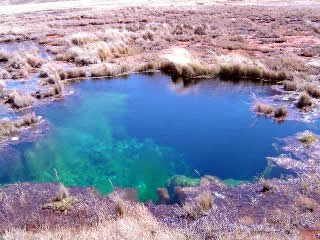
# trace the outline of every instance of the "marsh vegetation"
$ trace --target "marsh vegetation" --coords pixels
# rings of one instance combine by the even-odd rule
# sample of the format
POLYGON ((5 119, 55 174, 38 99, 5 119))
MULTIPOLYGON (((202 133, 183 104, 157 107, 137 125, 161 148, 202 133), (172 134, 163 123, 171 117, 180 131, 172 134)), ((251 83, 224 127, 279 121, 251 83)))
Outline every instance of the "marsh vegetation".
POLYGON ((320 154, 317 128, 300 122, 317 122, 320 114, 319 59, 319 19, 318 6, 250 6, 233 3, 231 5, 167 7, 136 7, 102 10, 67 10, 29 13, 27 17, 17 14, 2 15, 0 33, 0 184, 10 184, 0 188, 0 239, 74 239, 75 234, 81 239, 95 238, 128 239, 305 239, 315 239, 320 230, 318 222, 320 193, 319 164, 320 154), (33 141, 20 141, 19 136, 35 134, 33 141), (285 138, 282 143, 274 143, 274 137, 285 138), (242 186, 232 188, 226 184, 242 186), (53 170, 59 173, 59 180, 53 170))

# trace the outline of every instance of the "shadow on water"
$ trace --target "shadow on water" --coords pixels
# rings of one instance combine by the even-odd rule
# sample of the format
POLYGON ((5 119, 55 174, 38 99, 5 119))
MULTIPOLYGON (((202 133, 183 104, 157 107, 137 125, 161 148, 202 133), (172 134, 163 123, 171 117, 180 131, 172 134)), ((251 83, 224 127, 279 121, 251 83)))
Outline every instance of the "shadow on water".
POLYGON ((156 200, 156 189, 167 185, 168 179, 175 175, 181 174, 191 177, 198 177, 196 171, 203 175, 214 175, 226 180, 230 185, 253 180, 255 176, 265 173, 269 177, 279 177, 283 174, 292 174, 268 165, 266 156, 278 156, 280 152, 273 144, 277 138, 286 137, 311 126, 293 121, 288 121, 280 125, 274 123, 269 119, 261 118, 257 119, 249 109, 250 95, 254 93, 259 96, 267 96, 274 93, 268 86, 259 86, 247 83, 236 84, 228 82, 215 80, 187 83, 178 79, 174 81, 159 73, 149 75, 131 75, 125 79, 95 80, 84 81, 73 85, 76 91, 74 95, 66 97, 64 101, 58 101, 35 109, 36 113, 47 119, 51 127, 47 135, 35 142, 20 143, 13 146, 12 154, 0 155, 0 183, 12 183, 20 181, 29 181, 40 182, 57 181, 54 172, 55 168, 63 182, 68 186, 93 186, 103 193, 111 192, 112 186, 133 187, 138 190, 140 200, 156 200))

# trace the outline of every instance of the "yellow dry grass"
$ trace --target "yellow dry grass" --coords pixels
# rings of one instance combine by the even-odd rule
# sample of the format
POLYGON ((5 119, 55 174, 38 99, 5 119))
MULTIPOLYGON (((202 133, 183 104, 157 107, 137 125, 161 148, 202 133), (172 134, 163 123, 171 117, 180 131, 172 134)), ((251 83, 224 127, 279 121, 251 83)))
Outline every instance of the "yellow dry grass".
POLYGON ((92 239, 101 240, 155 240, 178 240, 195 239, 192 234, 184 232, 179 229, 171 229, 160 224, 152 215, 147 208, 140 204, 125 203, 125 206, 121 215, 113 219, 107 219, 92 227, 85 227, 77 229, 60 228, 56 230, 43 229, 43 230, 36 232, 29 232, 25 230, 17 229, 12 229, 1 236, 3 240, 14 240, 18 239, 33 240, 50 240, 54 239, 75 240, 73 239, 82 240, 92 239))

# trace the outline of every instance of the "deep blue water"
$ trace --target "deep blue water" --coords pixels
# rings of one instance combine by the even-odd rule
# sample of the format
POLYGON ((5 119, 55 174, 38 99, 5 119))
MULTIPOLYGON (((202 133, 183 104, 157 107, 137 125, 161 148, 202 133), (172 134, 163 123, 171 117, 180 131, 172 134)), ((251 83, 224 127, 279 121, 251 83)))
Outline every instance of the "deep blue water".
POLYGON ((12 154, 0 155, 0 183, 11 183, 21 181, 47 182, 61 180, 68 186, 95 186, 103 193, 111 192, 112 185, 116 186, 137 188, 141 200, 156 199, 156 188, 165 186, 169 178, 177 174, 182 174, 194 178, 198 177, 196 171, 203 175, 207 174, 216 176, 224 180, 229 179, 244 181, 250 181, 263 173, 268 177, 277 177, 286 172, 278 169, 268 171, 266 156, 276 156, 281 153, 272 145, 279 142, 276 138, 282 138, 316 126, 290 121, 279 124, 262 117, 258 118, 250 109, 250 95, 265 96, 273 93, 269 87, 249 84, 237 84, 215 80, 206 80, 196 85, 184 88, 182 83, 173 83, 170 78, 159 73, 151 75, 132 75, 126 78, 99 80, 90 80, 72 84, 75 94, 65 97, 64 101, 57 101, 39 107, 34 111, 48 121, 50 128, 46 135, 35 142, 26 142, 13 145, 12 154))

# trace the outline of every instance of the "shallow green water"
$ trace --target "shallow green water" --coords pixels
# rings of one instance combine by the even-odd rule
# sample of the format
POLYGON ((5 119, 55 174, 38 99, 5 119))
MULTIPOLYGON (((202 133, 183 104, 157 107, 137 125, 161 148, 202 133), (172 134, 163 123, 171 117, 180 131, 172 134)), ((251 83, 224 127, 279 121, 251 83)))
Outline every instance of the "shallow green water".
POLYGON ((92 81, 90 80, 74 84, 75 94, 66 97, 64 101, 57 101, 36 109, 36 113, 43 116, 48 121, 50 128, 46 135, 35 142, 24 142, 12 146, 12 153, 0 155, 0 183, 12 183, 20 181, 49 182, 61 180, 66 186, 93 186, 103 193, 108 193, 114 187, 135 187, 138 191, 140 200, 156 200, 156 189, 167 185, 169 177, 180 174, 195 178, 205 174, 211 174, 226 180, 231 184, 250 180, 264 172, 270 177, 275 176, 279 177, 283 170, 269 170, 265 157, 279 154, 272 145, 276 141, 274 137, 284 137, 308 128, 305 124, 289 121, 281 125, 273 123, 270 119, 256 118, 249 108, 250 94, 267 95, 272 93, 268 87, 258 87, 250 85, 237 85, 211 80, 203 82, 199 85, 187 88, 172 83, 169 78, 160 74, 150 75, 133 75, 128 78, 92 81))

